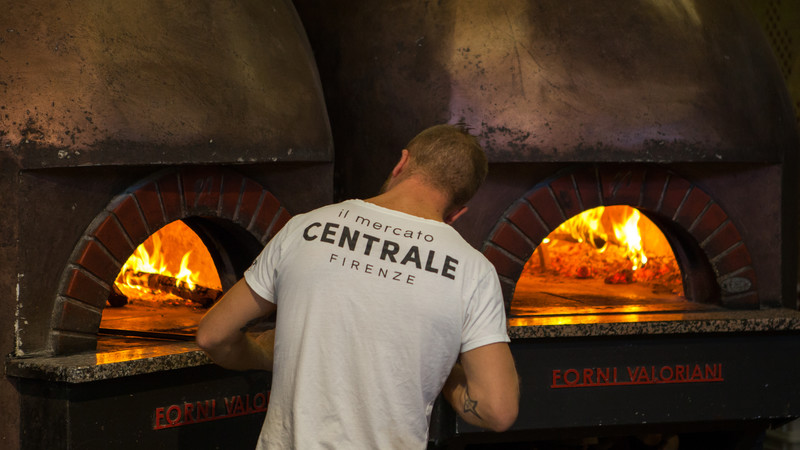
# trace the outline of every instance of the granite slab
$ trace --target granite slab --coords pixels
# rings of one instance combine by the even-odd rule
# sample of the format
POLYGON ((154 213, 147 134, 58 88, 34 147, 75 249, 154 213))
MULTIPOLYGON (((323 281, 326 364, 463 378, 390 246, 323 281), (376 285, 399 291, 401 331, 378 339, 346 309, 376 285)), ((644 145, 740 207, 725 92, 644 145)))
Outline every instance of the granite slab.
MULTIPOLYGON (((767 309, 742 311, 722 310, 655 313, 651 312, 631 313, 513 316, 509 317, 509 334, 512 339, 583 338, 607 336, 668 335, 686 335, 710 333, 743 333, 800 332, 800 312, 787 309, 767 309)), ((99 339, 97 351, 60 356, 7 357, 5 367, 7 376, 37 379, 53 382, 83 383, 212 364, 214 363, 191 341, 153 341, 104 336, 99 339)))
POLYGON ((606 314, 598 314, 511 316, 509 320, 509 334, 512 339, 571 337, 617 336, 718 333, 777 332, 787 332, 800 331, 800 311, 778 308, 759 310, 727 310, 722 308, 705 311, 650 312, 625 312, 606 314))
POLYGON ((98 342, 98 351, 59 356, 9 357, 6 361, 6 375, 15 377, 39 379, 53 382, 80 383, 110 379, 211 364, 211 360, 200 350, 194 342, 183 341, 175 342, 140 342, 138 347, 131 347, 132 340, 126 340, 116 343, 103 339, 98 342))

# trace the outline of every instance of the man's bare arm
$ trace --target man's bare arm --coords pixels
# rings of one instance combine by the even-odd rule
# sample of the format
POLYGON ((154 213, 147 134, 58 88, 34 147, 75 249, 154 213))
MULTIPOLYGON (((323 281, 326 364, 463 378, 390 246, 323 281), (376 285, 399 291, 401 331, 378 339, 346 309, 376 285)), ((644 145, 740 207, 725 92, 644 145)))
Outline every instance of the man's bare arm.
POLYGON ((272 370, 274 345, 274 330, 270 330, 260 335, 245 332, 246 325, 253 320, 273 313, 276 309, 275 304, 263 299, 248 286, 245 280, 241 278, 201 319, 196 338, 197 343, 215 363, 226 368, 237 370, 247 370, 251 369, 272 370))
POLYGON ((519 398, 519 382, 511 351, 506 343, 494 343, 463 353, 447 380, 443 390, 444 395, 462 419, 471 424, 496 431, 505 431, 515 422, 518 412, 519 398))

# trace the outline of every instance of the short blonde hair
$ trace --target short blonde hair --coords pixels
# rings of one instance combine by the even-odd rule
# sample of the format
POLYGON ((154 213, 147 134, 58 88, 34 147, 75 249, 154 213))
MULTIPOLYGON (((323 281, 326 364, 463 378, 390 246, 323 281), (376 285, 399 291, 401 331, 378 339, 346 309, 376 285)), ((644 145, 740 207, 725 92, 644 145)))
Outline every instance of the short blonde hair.
POLYGON ((488 171, 488 162, 484 151, 475 136, 471 135, 464 125, 453 125, 444 124, 431 127, 421 132, 409 142, 406 148, 410 156, 409 166, 410 174, 422 175, 427 182, 449 195, 451 208, 463 206, 476 192, 485 179, 488 171))

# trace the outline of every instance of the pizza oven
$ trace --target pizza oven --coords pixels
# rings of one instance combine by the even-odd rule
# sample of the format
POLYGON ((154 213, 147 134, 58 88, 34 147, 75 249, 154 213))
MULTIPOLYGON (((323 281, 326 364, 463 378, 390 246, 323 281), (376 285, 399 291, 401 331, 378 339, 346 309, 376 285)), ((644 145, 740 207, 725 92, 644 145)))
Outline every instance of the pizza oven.
MULTIPOLYGON (((253 445, 269 401, 269 374, 229 372, 214 366, 193 342, 198 320, 212 303, 241 276, 264 245, 293 214, 331 203, 333 143, 317 70, 301 21, 289 1, 167 4, 156 2, 109 5, 55 2, 9 5, 1 38, 0 163, 2 170, 2 322, 12 340, 1 341, 8 356, 2 395, 8 448, 123 448, 199 446, 214 442, 220 448, 253 445)), ((253 328, 272 326, 266 317, 253 328)))
MULTIPOLYGON (((416 2, 298 1, 112 5, 50 3, 8 6, 9 21, 0 37, 0 171, 4 195, 0 199, 0 280, 4 352, 8 354, 0 398, 9 406, 2 428, 19 448, 195 447, 250 448, 268 406, 269 374, 229 372, 213 366, 192 341, 198 318, 239 277, 255 255, 291 215, 343 198, 373 196, 410 136, 435 122, 466 123, 480 138, 490 158, 490 177, 455 227, 494 264, 502 282, 513 352, 523 381, 519 421, 505 434, 483 433, 458 420, 448 406, 437 405, 431 429, 431 447, 460 448, 471 444, 622 435, 715 433, 737 442, 757 441, 765 429, 800 415, 799 365, 792 357, 800 348, 797 296, 797 131, 787 92, 763 35, 744 4, 729 1, 623 2, 601 9, 592 1, 416 2)), ((252 328, 272 326, 266 317, 252 328)))
POLYGON ((797 129, 787 90, 764 36, 745 3, 724 1, 624 2, 601 8, 591 1, 431 2, 332 2, 322 12, 311 2, 298 1, 298 10, 307 24, 325 89, 337 146, 354 151, 335 155, 347 196, 367 196, 383 181, 374 166, 389 168, 410 134, 432 122, 466 123, 479 136, 490 158, 489 178, 455 227, 495 265, 502 282, 514 355, 523 380, 520 417, 509 433, 484 434, 456 419, 446 407, 439 408, 431 439, 453 448, 482 441, 520 441, 657 433, 721 433, 734 439, 755 439, 769 426, 797 415, 797 364, 791 356, 798 350, 797 275, 797 129))

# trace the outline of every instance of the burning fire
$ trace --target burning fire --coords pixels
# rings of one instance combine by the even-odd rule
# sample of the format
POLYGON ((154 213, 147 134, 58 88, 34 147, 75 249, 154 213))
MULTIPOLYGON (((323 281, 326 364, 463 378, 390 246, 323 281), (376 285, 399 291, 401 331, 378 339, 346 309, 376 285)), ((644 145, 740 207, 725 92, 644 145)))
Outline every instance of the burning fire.
POLYGON ((122 267, 115 283, 115 290, 129 299, 135 299, 149 301, 169 301, 176 304, 192 301, 203 303, 213 300, 222 287, 214 262, 200 238, 183 221, 175 221, 160 229, 139 246, 122 267))
POLYGON ((680 272, 668 242, 658 227, 634 208, 626 206, 609 206, 588 210, 564 222, 544 240, 526 266, 524 272, 532 274, 546 272, 579 279, 602 277, 607 284, 627 284, 639 281, 651 281, 672 292, 678 293, 682 290, 680 284, 680 272))
MULTIPOLYGON (((642 247, 642 239, 639 230, 639 223, 641 216, 638 210, 628 207, 621 207, 624 209, 607 209, 601 206, 584 212, 561 224, 554 232, 554 236, 561 236, 568 235, 578 243, 586 243, 596 248, 599 253, 604 253, 609 247, 610 242, 623 248, 627 259, 631 261, 632 265, 631 269, 636 270, 647 263, 647 257, 642 247)), ((551 239, 547 238, 544 243, 549 243, 551 239)))

